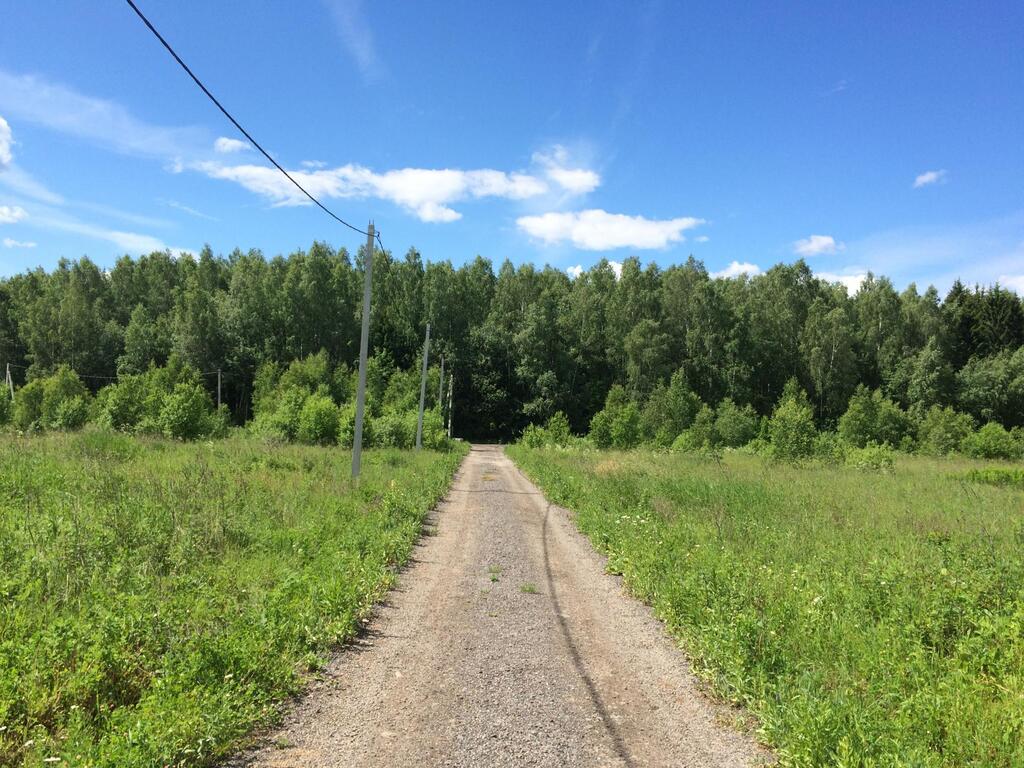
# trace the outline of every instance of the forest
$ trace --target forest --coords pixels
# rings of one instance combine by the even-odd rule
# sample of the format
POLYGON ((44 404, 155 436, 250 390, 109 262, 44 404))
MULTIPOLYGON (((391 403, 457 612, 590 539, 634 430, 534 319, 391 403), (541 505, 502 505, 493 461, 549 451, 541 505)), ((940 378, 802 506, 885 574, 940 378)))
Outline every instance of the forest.
MULTIPOLYGON (((380 250, 374 255, 371 354, 384 368, 413 371, 419 363, 426 324, 431 323, 431 364, 443 355, 454 382, 455 434, 467 438, 508 440, 562 411, 574 433, 586 433, 610 396, 643 405, 676 385, 712 407, 724 402, 762 417, 771 414, 791 378, 804 390, 818 428, 834 429, 859 387, 920 416, 933 406, 951 407, 980 424, 995 421, 1010 429, 1024 424, 1024 308, 1018 295, 1001 287, 954 284, 946 295, 911 284, 899 292, 886 277, 870 275, 852 297, 843 286, 817 279, 806 261, 778 265, 755 277, 716 278, 696 259, 665 268, 628 257, 617 270, 606 259, 573 279, 559 269, 503 262, 498 268, 480 256, 456 268, 448 261, 427 262, 412 248, 401 259, 380 250)), ((40 268, 0 280, 0 371, 10 364, 15 388, 69 365, 94 392, 119 377, 182 361, 198 372, 212 397, 219 369, 230 419, 238 425, 252 419, 261 370, 324 353, 331 365, 350 372, 357 367, 364 257, 316 241, 310 249, 268 259, 258 250, 215 256, 208 246, 196 257, 157 251, 141 258, 122 257, 108 270, 87 259, 63 260, 51 273, 40 268)))

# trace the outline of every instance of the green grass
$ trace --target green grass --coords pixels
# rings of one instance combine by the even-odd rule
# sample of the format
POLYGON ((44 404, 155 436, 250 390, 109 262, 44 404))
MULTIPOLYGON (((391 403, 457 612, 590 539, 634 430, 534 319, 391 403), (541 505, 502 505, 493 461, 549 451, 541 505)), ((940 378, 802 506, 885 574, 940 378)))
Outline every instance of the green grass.
POLYGON ((748 707, 760 720, 763 739, 776 747, 783 764, 806 766, 1024 766, 1024 488, 980 485, 963 479, 980 462, 899 457, 894 473, 865 473, 851 468, 774 466, 750 455, 726 454, 720 463, 689 456, 647 453, 571 453, 514 446, 508 452, 554 501, 575 511, 578 525, 609 558, 609 569, 624 574, 629 590, 652 605, 718 692, 748 707))
POLYGON ((445 491, 462 455, 375 450, 364 454, 362 479, 355 487, 349 480, 350 453, 337 449, 268 446, 240 438, 204 444, 143 441, 101 432, 28 438, 0 437, 0 765, 39 765, 52 756, 76 766, 212 765, 255 726, 274 719, 278 700, 299 688, 306 672, 318 668, 331 648, 351 638, 407 558, 427 512, 445 491))

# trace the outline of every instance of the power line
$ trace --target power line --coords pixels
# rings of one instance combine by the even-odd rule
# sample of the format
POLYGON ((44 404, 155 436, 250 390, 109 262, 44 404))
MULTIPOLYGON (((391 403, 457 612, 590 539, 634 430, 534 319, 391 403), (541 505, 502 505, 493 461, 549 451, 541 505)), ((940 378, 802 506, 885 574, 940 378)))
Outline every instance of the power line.
MULTIPOLYGON (((310 193, 283 168, 242 126, 224 107, 192 71, 132 0, 126 0, 126 2, 172 56, 204 93, 230 121, 258 150, 270 162, 310 200, 331 217, 346 227, 364 236, 367 232, 347 222, 329 209, 310 193)), ((379 243, 379 233, 377 238, 379 243)))

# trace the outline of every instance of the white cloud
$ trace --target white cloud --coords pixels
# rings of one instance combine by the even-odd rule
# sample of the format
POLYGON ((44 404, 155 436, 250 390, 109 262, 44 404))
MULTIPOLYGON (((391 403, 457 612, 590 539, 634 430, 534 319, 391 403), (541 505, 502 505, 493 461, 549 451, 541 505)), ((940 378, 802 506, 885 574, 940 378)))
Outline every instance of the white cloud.
POLYGON ((614 274, 616 279, 620 279, 621 277, 623 267, 623 263, 617 261, 609 260, 608 263, 614 274))
POLYGON ((939 170, 927 171, 917 176, 914 181, 913 188, 920 188, 929 185, 944 182, 947 177, 947 172, 944 168, 939 170))
POLYGON ((609 213, 599 208, 575 212, 551 212, 536 216, 524 216, 517 219, 518 227, 531 236, 547 244, 551 244, 567 241, 579 249, 600 251, 628 247, 638 249, 661 249, 672 243, 684 240, 683 232, 704 223, 702 219, 687 217, 664 220, 654 220, 643 217, 609 213))
POLYGON ((13 224, 25 219, 28 214, 24 209, 19 206, 14 206, 2 205, 0 208, 0 224, 13 224))
POLYGON ((705 235, 701 235, 697 237, 696 236, 695 241, 699 243, 706 243, 710 240, 709 236, 705 235))
POLYGON ((122 106, 113 102, 83 95, 69 88, 32 75, 14 75, 0 70, 0 107, 7 115, 67 134, 98 143, 119 152, 164 158, 196 154, 209 146, 206 132, 202 129, 156 126, 137 119, 122 106))
POLYGON ((855 271, 841 274, 828 272, 816 272, 815 276, 829 283, 838 283, 842 284, 850 295, 855 294, 860 288, 867 276, 867 273, 862 271, 855 271))
POLYGON ((722 278, 726 279, 735 278, 744 275, 752 277, 761 273, 761 268, 753 263, 745 262, 732 261, 727 267, 719 271, 710 273, 712 278, 722 278))
POLYGON ((998 282, 1002 287, 1007 288, 1015 292, 1024 297, 1024 274, 1018 274, 1016 275, 1002 275, 998 278, 998 282))
POLYGON ((218 137, 214 143, 214 148, 216 152, 223 154, 229 154, 248 150, 251 148, 248 142, 237 139, 225 137, 218 137))
POLYGON ((53 192, 24 171, 16 164, 12 163, 0 173, 0 185, 20 194, 41 202, 57 205, 63 204, 64 200, 61 196, 53 192))
POLYGON ((793 249, 795 253, 801 256, 813 256, 825 254, 833 254, 844 249, 845 245, 841 242, 837 242, 832 236, 811 234, 809 237, 796 241, 793 245, 793 249))
POLYGON ((4 238, 2 242, 5 248, 33 248, 37 247, 37 243, 25 241, 18 241, 11 238, 4 238))
POLYGON ((567 192, 571 194, 586 194, 597 188, 601 182, 600 175, 595 171, 583 168, 572 167, 568 151, 563 145, 556 145, 548 152, 536 152, 533 156, 533 161, 542 167, 547 177, 567 192))
POLYGON ((4 118, 0 115, 0 170, 7 166, 12 162, 13 156, 11 150, 13 142, 12 133, 9 125, 4 118))
POLYGON ((580 277, 583 272, 583 266, 578 264, 577 265, 566 268, 566 272, 570 278, 574 280, 580 277))
MULTIPOLYGON (((448 222, 460 219, 462 214, 452 208, 451 204, 473 198, 495 197, 518 200, 536 196, 547 192, 547 186, 543 180, 529 174, 504 172, 490 169, 470 170, 405 168, 379 173, 358 165, 349 164, 338 168, 291 172, 296 180, 315 197, 354 198, 374 197, 391 201, 412 212, 424 222, 448 222)), ((200 162, 191 166, 213 178, 233 181, 281 206, 309 204, 308 199, 274 168, 260 165, 225 166, 214 162, 200 162)))
POLYGON ((365 19, 362 0, 324 0, 333 17, 336 29, 350 55, 355 61, 365 81, 370 82, 380 79, 385 72, 377 53, 372 28, 365 19))
POLYGON ((168 200, 164 201, 164 204, 170 207, 184 212, 198 218, 213 221, 218 221, 218 219, 174 200, 168 200))
POLYGON ((326 167, 326 163, 322 161, 309 160, 305 160, 300 163, 304 168, 310 169, 320 169, 326 167))

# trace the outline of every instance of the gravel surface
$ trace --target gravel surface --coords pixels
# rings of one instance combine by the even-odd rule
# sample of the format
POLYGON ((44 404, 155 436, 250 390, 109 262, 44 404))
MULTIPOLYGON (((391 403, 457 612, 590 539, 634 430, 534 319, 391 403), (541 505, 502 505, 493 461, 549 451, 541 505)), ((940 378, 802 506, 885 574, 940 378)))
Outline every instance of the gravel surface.
POLYGON ((604 561, 575 529, 566 510, 550 505, 497 446, 474 446, 434 518, 435 532, 421 540, 411 565, 361 638, 336 656, 321 679, 290 707, 280 728, 260 739, 260 746, 230 762, 230 766, 316 767, 377 766, 426 768, 436 766, 747 766, 772 762, 751 737, 729 727, 741 713, 710 701, 700 691, 684 657, 646 607, 623 594, 620 580, 604 573, 604 561))

